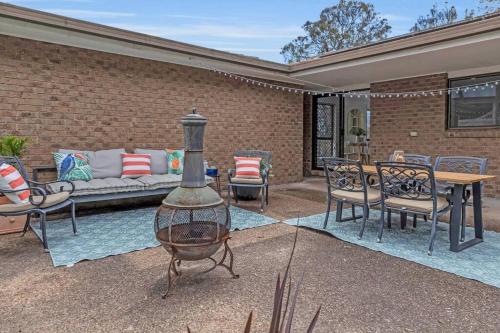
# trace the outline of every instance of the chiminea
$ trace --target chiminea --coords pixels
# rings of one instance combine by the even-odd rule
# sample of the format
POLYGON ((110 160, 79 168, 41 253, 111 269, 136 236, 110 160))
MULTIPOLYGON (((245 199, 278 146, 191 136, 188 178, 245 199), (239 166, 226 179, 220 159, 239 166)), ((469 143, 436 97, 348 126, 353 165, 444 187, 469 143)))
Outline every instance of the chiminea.
POLYGON ((208 120, 197 113, 194 107, 192 113, 182 118, 181 122, 184 128, 185 153, 184 162, 184 170, 180 187, 173 190, 163 201, 156 214, 155 223, 156 238, 171 255, 167 276, 168 286, 163 298, 167 297, 175 278, 180 275, 177 267, 180 266, 182 260, 189 261, 208 259, 213 262, 213 266, 201 273, 209 272, 218 266, 226 267, 234 279, 240 277, 233 272, 233 254, 228 245, 230 234, 231 221, 229 209, 217 192, 206 184, 203 162, 203 144, 204 130, 208 120), (224 243, 224 251, 221 259, 217 261, 212 257, 224 243), (229 265, 224 263, 229 253, 229 265))

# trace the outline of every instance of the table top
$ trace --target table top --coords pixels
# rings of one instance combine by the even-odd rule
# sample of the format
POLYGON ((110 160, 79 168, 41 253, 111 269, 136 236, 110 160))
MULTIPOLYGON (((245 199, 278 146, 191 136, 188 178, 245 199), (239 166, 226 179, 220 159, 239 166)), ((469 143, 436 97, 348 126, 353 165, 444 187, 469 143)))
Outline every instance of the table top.
MULTIPOLYGON (((496 178, 496 176, 490 175, 484 175, 463 173, 449 172, 435 171, 434 173, 436 181, 441 181, 456 184, 461 184, 466 185, 484 181, 492 180, 496 178)), ((373 165, 363 165, 363 169, 365 173, 374 175, 377 174, 376 167, 373 165)))

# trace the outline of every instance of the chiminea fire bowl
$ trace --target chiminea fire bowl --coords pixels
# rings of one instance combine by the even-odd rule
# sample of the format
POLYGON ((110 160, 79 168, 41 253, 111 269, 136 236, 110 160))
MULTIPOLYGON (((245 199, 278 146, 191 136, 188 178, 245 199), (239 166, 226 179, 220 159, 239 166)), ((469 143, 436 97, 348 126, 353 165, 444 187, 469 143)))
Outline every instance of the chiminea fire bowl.
POLYGON ((206 273, 219 266, 225 267, 229 271, 233 278, 239 277, 233 271, 233 254, 227 243, 230 238, 230 229, 231 221, 228 207, 222 203, 217 205, 209 207, 186 208, 184 207, 174 207, 163 204, 157 211, 155 222, 155 229, 156 237, 168 253, 172 255, 168 271, 168 284, 167 291, 163 297, 167 296, 174 281, 180 274, 177 268, 181 263, 181 261, 194 261, 208 259, 214 263, 210 268, 200 273, 206 273), (220 248, 224 244, 224 249, 222 259, 218 261, 212 257, 220 248), (229 265, 224 263, 229 254, 229 265))

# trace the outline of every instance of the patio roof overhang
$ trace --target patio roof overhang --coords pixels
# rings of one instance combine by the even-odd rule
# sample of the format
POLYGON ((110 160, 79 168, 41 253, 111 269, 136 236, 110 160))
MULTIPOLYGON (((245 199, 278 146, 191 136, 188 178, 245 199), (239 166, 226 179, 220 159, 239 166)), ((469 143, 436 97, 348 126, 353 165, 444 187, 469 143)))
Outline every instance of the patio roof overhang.
POLYGON ((311 89, 326 90, 325 86, 341 89, 358 89, 369 88, 369 83, 446 72, 451 77, 474 75, 485 73, 500 72, 500 13, 493 14, 427 31, 395 37, 383 41, 341 51, 329 53, 314 59, 288 65, 246 56, 193 45, 43 12, 12 5, 0 3, 0 34, 105 52, 201 68, 211 68, 246 76, 302 86, 311 89))
POLYGON ((410 34, 386 40, 381 42, 333 53, 327 54, 321 57, 303 62, 292 64, 290 76, 317 83, 344 89, 357 89, 368 88, 370 83, 446 72, 451 77, 474 75, 485 73, 500 72, 500 14, 495 14, 473 20, 461 22, 457 24, 415 34, 410 34))

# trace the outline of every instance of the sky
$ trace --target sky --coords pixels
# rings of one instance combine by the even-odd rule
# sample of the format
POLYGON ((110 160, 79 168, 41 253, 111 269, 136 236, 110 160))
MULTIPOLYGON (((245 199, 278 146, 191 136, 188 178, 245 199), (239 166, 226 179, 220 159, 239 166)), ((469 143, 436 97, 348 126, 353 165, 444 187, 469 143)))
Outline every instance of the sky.
MULTIPOLYGON (((174 40, 278 62, 285 62, 280 52, 281 47, 303 33, 301 26, 308 20, 312 21, 317 20, 322 9, 337 3, 337 1, 307 0, 174 0, 14 0, 6 2, 25 7, 144 33, 174 40)), ((418 17, 427 14, 434 3, 445 4, 440 0, 368 0, 383 17, 387 18, 392 28, 391 36, 407 33, 418 17)), ((454 5, 460 14, 467 8, 477 8, 479 0, 448 0, 449 5, 454 5)))

